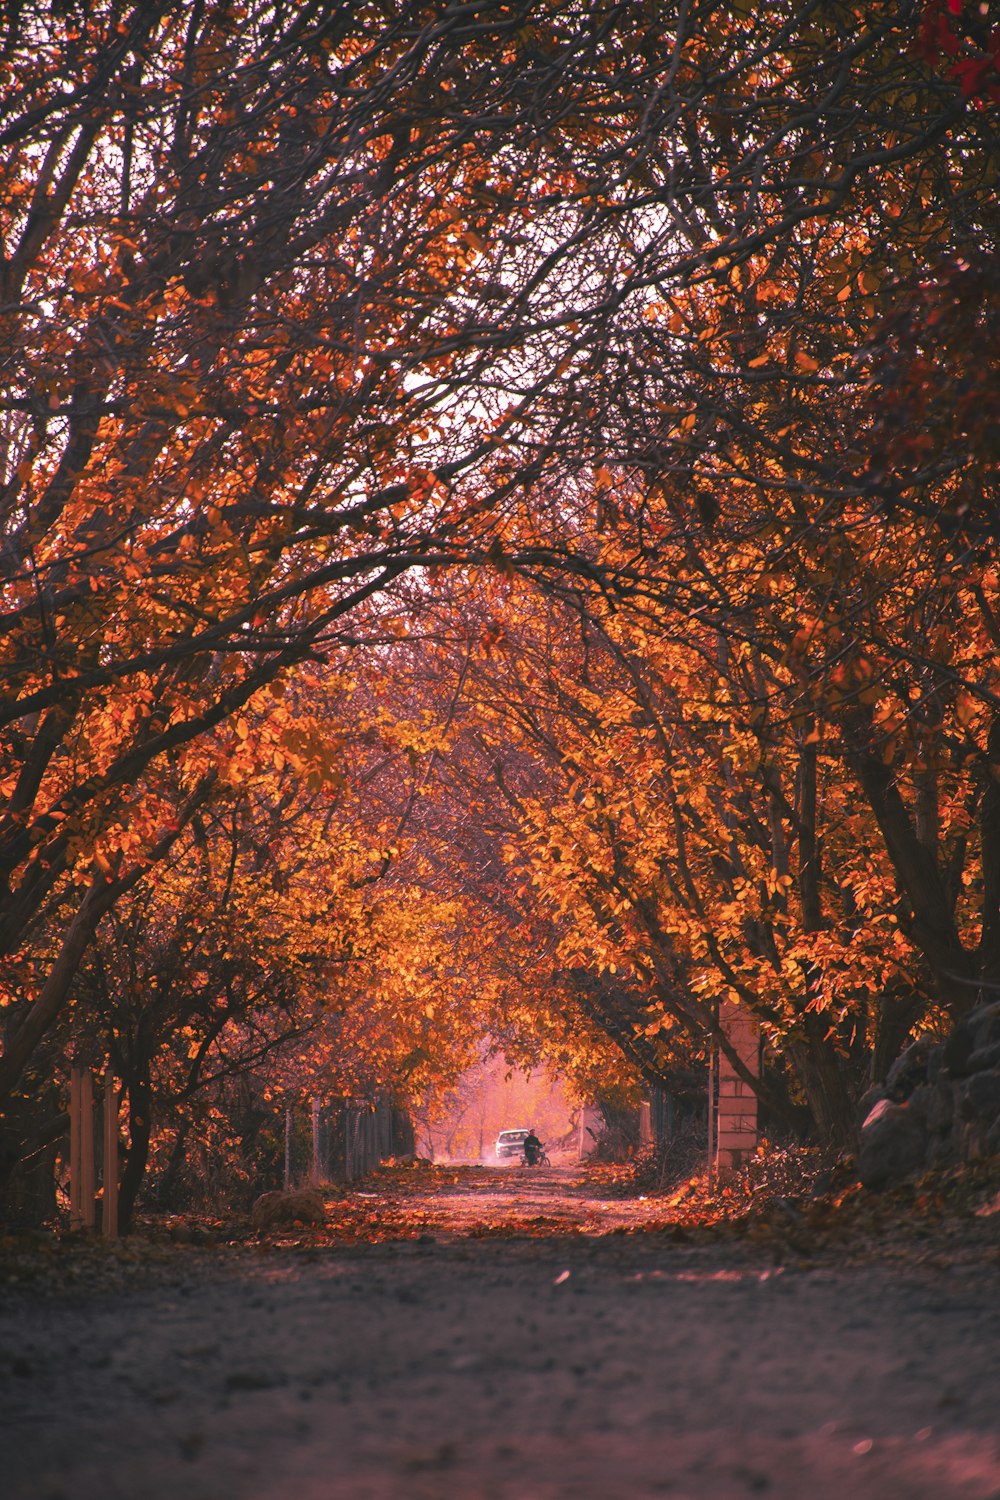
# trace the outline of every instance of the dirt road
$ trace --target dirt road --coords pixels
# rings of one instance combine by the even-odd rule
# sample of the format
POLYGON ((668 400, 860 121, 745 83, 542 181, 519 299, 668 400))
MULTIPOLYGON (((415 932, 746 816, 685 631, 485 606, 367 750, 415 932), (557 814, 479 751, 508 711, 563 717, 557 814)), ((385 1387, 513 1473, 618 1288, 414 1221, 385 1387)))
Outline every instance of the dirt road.
MULTIPOLYGON (((170 1253, 162 1263, 114 1266, 72 1291, 57 1280, 7 1288, 0 1317, 0 1491, 14 1500, 486 1500, 615 1500, 619 1497, 799 1500, 982 1500, 1000 1495, 1000 1263, 953 1268, 803 1267, 758 1249, 678 1244, 667 1234, 601 1233, 640 1220, 650 1205, 603 1200, 569 1173, 446 1175, 413 1209, 423 1227, 423 1239, 170 1253)), ((352 1211, 379 1203, 357 1196, 352 1211)))

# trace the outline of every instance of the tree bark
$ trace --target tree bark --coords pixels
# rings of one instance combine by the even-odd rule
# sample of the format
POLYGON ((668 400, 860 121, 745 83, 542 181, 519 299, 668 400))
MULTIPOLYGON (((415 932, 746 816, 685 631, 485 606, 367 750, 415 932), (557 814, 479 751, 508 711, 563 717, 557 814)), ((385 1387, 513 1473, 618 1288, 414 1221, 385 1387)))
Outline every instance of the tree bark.
POLYGON ((854 1092, 845 1073, 845 1064, 826 1037, 830 1019, 821 1013, 806 1013, 800 1020, 805 1037, 801 1040, 789 1040, 787 1045, 792 1064, 806 1096, 810 1114, 821 1143, 847 1148, 855 1143, 857 1127, 854 1092))
POLYGON ((37 999, 22 1022, 7 1040, 0 1064, 0 1107, 10 1098, 35 1047, 62 1008, 82 958, 101 918, 116 898, 117 889, 99 873, 71 921, 56 959, 37 999))
POLYGON ((186 1143, 190 1128, 190 1119, 186 1116, 178 1127, 165 1169, 156 1183, 155 1194, 156 1200, 161 1207, 170 1209, 175 1206, 177 1185, 181 1170, 186 1158, 186 1143))
POLYGON ((951 909, 947 888, 932 855, 918 837, 909 812, 901 796, 890 768, 868 752, 856 752, 849 758, 878 823, 901 888, 910 902, 911 914, 906 928, 924 954, 932 971, 941 997, 958 1017, 973 1007, 976 999, 975 973, 971 957, 961 942, 951 909))

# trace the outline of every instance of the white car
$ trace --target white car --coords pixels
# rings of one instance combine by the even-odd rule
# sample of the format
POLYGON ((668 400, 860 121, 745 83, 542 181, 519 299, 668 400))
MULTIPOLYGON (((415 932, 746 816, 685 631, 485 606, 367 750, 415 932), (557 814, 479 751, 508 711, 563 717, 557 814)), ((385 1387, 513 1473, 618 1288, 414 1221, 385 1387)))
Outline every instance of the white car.
POLYGON ((501 1160, 509 1159, 513 1157, 521 1158, 523 1154, 523 1143, 530 1132, 530 1128, 520 1128, 501 1131, 497 1138, 495 1149, 497 1158, 501 1160))

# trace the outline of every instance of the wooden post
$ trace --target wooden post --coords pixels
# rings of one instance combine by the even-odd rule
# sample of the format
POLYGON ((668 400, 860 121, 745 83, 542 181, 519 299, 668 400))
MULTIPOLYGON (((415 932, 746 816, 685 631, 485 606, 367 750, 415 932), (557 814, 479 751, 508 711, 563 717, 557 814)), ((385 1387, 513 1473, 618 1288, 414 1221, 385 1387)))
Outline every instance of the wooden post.
POLYGON ((95 1224, 95 1189, 92 1079, 89 1070, 74 1066, 71 1070, 70 1192, 71 1204, 71 1226, 77 1228, 93 1228, 95 1224))
POLYGON ((81 1070, 71 1066, 70 1075, 70 1221, 72 1228, 79 1227, 82 1221, 81 1211, 80 1184, 81 1147, 80 1136, 81 1070))
POLYGON ((81 1189, 84 1224, 92 1229, 96 1224, 95 1179, 93 1079, 89 1070, 84 1070, 81 1093, 81 1189))
POLYGON ((348 1181, 353 1181, 359 1174, 357 1170, 357 1153, 360 1122, 357 1107, 349 1103, 345 1107, 344 1119, 345 1139, 345 1176, 348 1181))
POLYGON ((380 1163, 382 1159, 382 1133, 378 1105, 371 1109, 369 1117, 369 1153, 370 1159, 367 1171, 374 1170, 380 1163))
POLYGON ((324 1174, 322 1168, 320 1130, 320 1100, 314 1095, 311 1102, 312 1148, 312 1181, 318 1184, 323 1178, 324 1174))
POLYGON ((107 1238, 118 1238, 118 1119, 119 1097, 115 1079, 109 1065, 104 1074, 102 1233, 107 1238))

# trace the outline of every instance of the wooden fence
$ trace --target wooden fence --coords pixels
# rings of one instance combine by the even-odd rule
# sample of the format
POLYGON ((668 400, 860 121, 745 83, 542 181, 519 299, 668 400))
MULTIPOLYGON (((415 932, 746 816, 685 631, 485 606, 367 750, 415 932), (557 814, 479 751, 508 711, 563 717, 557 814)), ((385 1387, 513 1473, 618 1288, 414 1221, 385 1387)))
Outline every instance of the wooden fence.
POLYGON ((387 1160, 412 1156, 415 1149, 414 1129, 408 1113, 383 1095, 374 1102, 347 1100, 324 1101, 313 1097, 306 1117, 304 1110, 286 1109, 284 1175, 286 1187, 307 1181, 354 1181, 387 1160))

